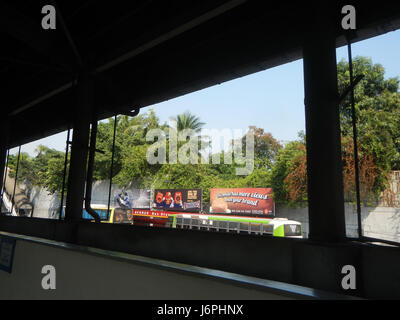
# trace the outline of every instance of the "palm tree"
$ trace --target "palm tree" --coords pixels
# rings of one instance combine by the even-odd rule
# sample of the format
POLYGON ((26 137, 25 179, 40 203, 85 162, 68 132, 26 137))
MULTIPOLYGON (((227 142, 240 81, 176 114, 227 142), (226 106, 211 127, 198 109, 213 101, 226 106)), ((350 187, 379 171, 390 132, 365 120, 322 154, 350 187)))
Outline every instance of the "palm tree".
POLYGON ((187 111, 182 114, 176 116, 176 117, 170 119, 174 122, 175 129, 179 132, 185 129, 189 129, 193 130, 197 133, 200 132, 205 123, 201 122, 199 117, 196 116, 192 114, 188 111, 187 111))
MULTIPOLYGON (((193 131, 192 132, 193 135, 197 135, 198 139, 198 156, 202 158, 202 154, 203 148, 206 144, 206 149, 208 148, 209 142, 205 139, 209 137, 199 135, 205 123, 200 121, 200 118, 194 115, 188 111, 187 111, 182 114, 180 114, 175 117, 171 117, 171 122, 170 129, 175 130, 177 134, 185 130, 193 131)), ((178 142, 178 146, 181 146, 184 142, 178 142)))

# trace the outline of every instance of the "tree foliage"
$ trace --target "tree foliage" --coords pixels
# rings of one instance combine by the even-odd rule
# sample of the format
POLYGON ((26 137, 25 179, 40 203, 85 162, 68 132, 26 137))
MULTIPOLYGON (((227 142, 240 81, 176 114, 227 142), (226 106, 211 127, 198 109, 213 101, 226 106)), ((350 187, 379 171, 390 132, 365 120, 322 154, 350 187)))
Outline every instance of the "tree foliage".
MULTIPOLYGON (((65 158, 65 153, 55 150, 42 145, 39 145, 36 149, 37 154, 34 158, 28 155, 30 154, 21 152, 19 159, 17 181, 20 183, 24 183, 30 186, 44 187, 51 193, 62 190, 62 186, 65 158)), ((17 169, 18 155, 9 155, 8 166, 10 169, 10 176, 14 178, 17 173, 17 169)))
POLYGON ((303 204, 307 200, 306 187, 307 189, 306 176, 306 149, 303 141, 292 141, 279 151, 276 157, 275 163, 271 171, 270 184, 273 189, 274 195, 274 199, 277 203, 290 206, 295 206, 303 204))
MULTIPOLYGON (((393 78, 385 79, 385 70, 382 65, 373 63, 370 58, 362 57, 356 57, 353 62, 355 75, 361 75, 365 77, 355 89, 355 105, 357 125, 358 145, 360 156, 360 182, 364 199, 378 195, 387 188, 389 171, 400 169, 400 103, 399 78, 393 78)), ((351 112, 350 98, 348 96, 340 105, 344 154, 350 157, 349 147, 353 145, 352 137, 351 112)), ((350 84, 348 63, 342 60, 338 65, 338 84, 341 91, 350 84)), ((349 172, 353 172, 353 177, 355 169, 350 167, 351 158, 343 158, 348 171, 344 171, 344 177, 347 177, 349 172)), ((345 185, 345 189, 351 186, 350 181, 345 185)))
POLYGON ((188 111, 187 111, 182 114, 177 115, 177 116, 172 118, 173 122, 175 123, 174 127, 178 132, 186 129, 190 129, 195 131, 196 132, 200 132, 200 131, 205 124, 205 123, 201 122, 199 118, 188 111))
MULTIPOLYGON (((400 103, 399 82, 398 78, 384 79, 385 69, 379 64, 373 64, 371 58, 360 57, 356 57, 353 62, 355 75, 363 75, 364 79, 360 83, 355 89, 355 104, 357 124, 358 138, 361 149, 369 150, 374 158, 378 167, 385 172, 389 170, 400 170, 400 103)), ((349 95, 340 105, 341 124, 342 134, 345 137, 352 137, 351 112, 351 106, 349 95)), ((343 91, 350 84, 349 75, 349 64, 343 60, 338 63, 338 80, 339 90, 343 91)))
MULTIPOLYGON (((254 137, 254 164, 255 168, 259 169, 266 168, 271 169, 273 165, 275 157, 279 151, 283 146, 273 137, 271 133, 264 132, 264 129, 253 126, 249 126, 249 129, 247 134, 251 133, 254 137)), ((242 139, 242 150, 246 150, 246 134, 242 139)))

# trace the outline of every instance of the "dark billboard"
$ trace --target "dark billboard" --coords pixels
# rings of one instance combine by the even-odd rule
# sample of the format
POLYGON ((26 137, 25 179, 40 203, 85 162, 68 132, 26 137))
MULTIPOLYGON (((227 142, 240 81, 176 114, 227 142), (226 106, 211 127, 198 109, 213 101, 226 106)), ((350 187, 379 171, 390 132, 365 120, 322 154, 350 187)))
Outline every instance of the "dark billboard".
POLYGON ((200 212, 202 208, 202 189, 154 189, 154 195, 153 208, 158 209, 178 211, 187 212, 200 212))

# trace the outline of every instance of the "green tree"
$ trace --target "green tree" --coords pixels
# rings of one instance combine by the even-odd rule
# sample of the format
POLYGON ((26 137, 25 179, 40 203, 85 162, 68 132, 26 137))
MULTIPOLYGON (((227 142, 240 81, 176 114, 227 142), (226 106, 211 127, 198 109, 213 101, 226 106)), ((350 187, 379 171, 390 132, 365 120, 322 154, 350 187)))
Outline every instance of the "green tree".
MULTIPOLYGON (((115 145, 113 173, 113 181, 122 185, 126 186, 136 179, 140 186, 146 181, 145 176, 152 173, 156 167, 151 168, 146 159, 146 150, 150 144, 146 139, 147 130, 164 127, 159 125, 159 120, 152 108, 149 112, 143 113, 135 117, 130 117, 123 115, 117 117, 117 121, 115 145)), ((110 175, 114 127, 114 118, 110 118, 107 122, 101 122, 98 127, 98 132, 96 144, 97 148, 105 152, 104 154, 96 153, 95 161, 94 180, 101 180, 109 179, 110 175)))
MULTIPOLYGON (((24 182, 31 182, 29 181, 35 182, 39 180, 37 169, 33 160, 28 153, 21 152, 19 158, 18 171, 18 175, 17 180, 19 183, 24 182)), ((8 166, 10 170, 9 173, 10 177, 15 178, 17 171, 18 154, 14 155, 10 155, 8 159, 8 166)))
POLYGON ((246 150, 246 136, 251 133, 254 137, 254 168, 259 169, 266 168, 271 169, 273 165, 275 158, 282 146, 272 135, 273 134, 264 132, 264 129, 253 126, 249 126, 248 132, 242 138, 242 151, 246 150))
MULTIPOLYGON (((388 173, 392 170, 400 170, 400 105, 399 78, 393 78, 385 79, 385 70, 381 64, 374 64, 370 58, 362 57, 356 57, 353 62, 355 76, 363 74, 364 78, 355 88, 355 106, 357 122, 357 128, 359 149, 369 152, 372 156, 374 162, 378 169, 378 173, 374 183, 374 191, 377 195, 385 188, 387 181, 388 173)), ((350 95, 340 104, 340 111, 342 135, 346 139, 352 138, 352 125, 350 95)), ((338 85, 341 92, 349 85, 349 64, 343 60, 338 63, 338 85)))
MULTIPOLYGON (((65 153, 48 147, 40 144, 36 149, 37 154, 35 157, 31 157, 28 153, 21 152, 19 161, 17 182, 21 183, 24 182, 31 186, 34 186, 46 188, 51 194, 62 190, 62 181, 64 169, 65 157, 65 153)), ((15 178, 18 155, 10 155, 9 160, 10 176, 15 178)))
POLYGON ((301 172, 297 179, 288 179, 293 172, 298 172, 303 169, 306 152, 305 144, 301 141, 291 141, 284 148, 280 149, 276 157, 276 160, 270 173, 269 180, 270 184, 273 189, 274 198, 277 203, 282 205, 286 205, 294 207, 303 205, 307 201, 306 182, 306 176, 304 171, 301 172))

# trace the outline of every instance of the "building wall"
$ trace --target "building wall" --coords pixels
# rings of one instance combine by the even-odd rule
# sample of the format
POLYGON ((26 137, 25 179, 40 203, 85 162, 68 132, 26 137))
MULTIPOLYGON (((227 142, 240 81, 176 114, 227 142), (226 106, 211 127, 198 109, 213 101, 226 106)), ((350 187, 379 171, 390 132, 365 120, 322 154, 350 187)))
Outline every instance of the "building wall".
MULTIPOLYGON (((33 217, 52 219, 58 218, 60 207, 61 195, 58 193, 51 194, 45 189, 34 187, 29 191, 29 198, 34 207, 33 217)), ((97 181, 93 183, 92 191, 91 204, 108 206, 109 188, 109 180, 105 180, 103 181, 97 181)), ((150 206, 150 202, 147 197, 146 190, 129 187, 126 191, 128 192, 130 200, 134 205, 136 202, 136 207, 150 206)), ((115 202, 115 196, 122 190, 117 185, 113 184, 111 190, 110 206, 114 206, 115 202)), ((65 197, 64 199, 64 206, 65 204, 65 197)))
POLYGON ((29 198, 33 205, 33 212, 32 216, 40 218, 53 219, 57 218, 59 214, 61 197, 59 194, 50 194, 48 190, 40 188, 35 187, 30 190, 29 198))
MULTIPOLYGON (((362 207, 361 214, 363 235, 369 237, 392 241, 400 242, 400 208, 384 207, 362 207)), ((286 218, 301 222, 303 226, 303 233, 304 237, 308 237, 309 231, 308 207, 302 208, 297 208, 277 207, 276 212, 276 217, 286 218)), ((355 205, 346 203, 345 208, 346 234, 349 237, 358 237, 358 233, 357 210, 355 205)))

